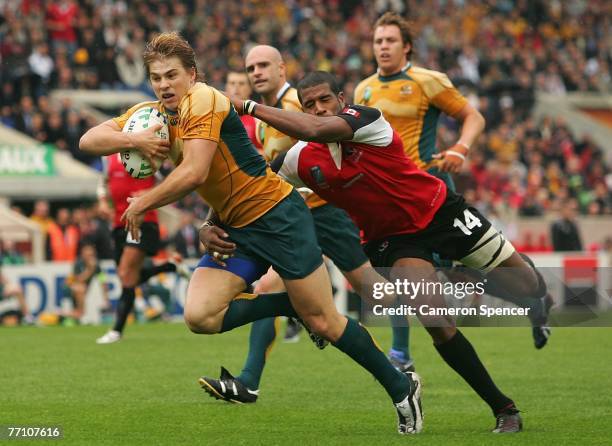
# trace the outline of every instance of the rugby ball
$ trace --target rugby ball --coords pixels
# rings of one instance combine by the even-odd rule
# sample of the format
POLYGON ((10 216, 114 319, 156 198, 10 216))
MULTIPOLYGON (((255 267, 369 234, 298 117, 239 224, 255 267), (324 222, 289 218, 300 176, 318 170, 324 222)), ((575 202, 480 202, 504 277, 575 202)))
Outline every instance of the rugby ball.
MULTIPOLYGON (((162 128, 157 131, 156 135, 162 139, 169 140, 169 134, 166 116, 156 108, 150 106, 146 106, 139 109, 133 113, 125 124, 122 131, 128 133, 143 131, 152 126, 158 124, 162 124, 162 128)), ((152 175, 157 171, 162 161, 160 158, 158 163, 151 165, 138 149, 131 149, 120 152, 120 155, 123 166, 129 175, 134 178, 140 179, 148 177, 152 175)))

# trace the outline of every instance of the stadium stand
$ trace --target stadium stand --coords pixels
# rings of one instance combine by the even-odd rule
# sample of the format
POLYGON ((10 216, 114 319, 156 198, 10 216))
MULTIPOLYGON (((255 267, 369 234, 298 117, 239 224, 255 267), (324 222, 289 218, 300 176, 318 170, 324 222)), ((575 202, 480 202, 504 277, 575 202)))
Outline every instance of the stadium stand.
MULTIPOLYGON (((406 14, 413 21, 416 63, 445 72, 487 119, 487 129, 456 182, 461 190, 484 210, 509 217, 537 216, 546 219, 545 227, 566 198, 574 198, 582 215, 612 215, 612 150, 604 145, 609 139, 609 99, 600 104, 604 119, 597 119, 580 108, 574 99, 593 93, 603 97, 611 91, 610 67, 612 60, 606 44, 610 38, 610 2, 592 1, 566 2, 510 2, 499 0, 484 2, 447 2, 436 0, 399 2, 378 0, 372 3, 359 0, 321 2, 272 0, 268 2, 231 0, 220 2, 205 0, 164 1, 80 0, 47 1, 25 0, 0 3, 0 132, 9 127, 29 136, 31 141, 54 144, 58 152, 98 170, 100 161, 78 151, 78 139, 83 130, 126 105, 120 102, 98 103, 82 99, 92 95, 150 94, 140 55, 144 42, 157 32, 178 29, 194 47, 207 82, 221 88, 228 70, 243 70, 243 53, 255 43, 268 43, 282 49, 289 77, 294 83, 304 72, 315 69, 331 70, 342 78, 349 98, 357 82, 376 70, 371 48, 372 24, 380 13, 390 8, 406 14)), ((437 135, 443 147, 456 138, 454 122, 444 119, 437 135)), ((203 218, 207 208, 192 196, 178 206, 194 210, 197 218, 203 218)), ((11 179, 4 178, 13 188, 2 187, 3 195, 24 194, 11 179)))

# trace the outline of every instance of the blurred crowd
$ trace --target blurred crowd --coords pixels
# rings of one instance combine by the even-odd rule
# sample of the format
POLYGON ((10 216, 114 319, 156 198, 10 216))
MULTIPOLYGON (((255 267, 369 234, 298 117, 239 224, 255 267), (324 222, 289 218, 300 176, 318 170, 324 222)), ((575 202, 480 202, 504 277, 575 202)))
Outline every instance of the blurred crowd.
MULTIPOLYGON (((25 215, 21 207, 13 206, 13 210, 24 215, 40 226, 45 242, 45 260, 54 261, 76 262, 84 246, 93 246, 96 257, 101 260, 111 260, 115 258, 112 238, 113 220, 108 208, 97 203, 92 205, 82 205, 76 208, 58 207, 53 211, 47 200, 39 200, 34 203, 32 212, 25 215)), ((156 262, 170 258, 171 253, 177 252, 184 258, 199 258, 203 253, 200 246, 195 213, 185 208, 176 231, 170 233, 164 225, 160 223, 160 232, 162 240, 162 247, 155 257, 156 262)), ((9 265, 19 265, 31 260, 24 257, 24 252, 30 252, 32 247, 19 245, 12 241, 0 239, 0 264, 9 265)))
MULTIPOLYGON (((97 168, 97 160, 78 152, 78 136, 92 123, 75 112, 69 102, 51 105, 47 95, 54 89, 75 88, 149 91, 141 54, 145 42, 159 31, 179 30, 195 48, 203 75, 210 84, 222 88, 228 70, 242 70, 244 53, 253 43, 277 45, 286 61, 288 77, 294 82, 308 71, 316 69, 332 71, 343 80, 346 95, 350 98, 357 83, 377 70, 372 51, 372 24, 381 13, 391 8, 409 17, 413 24, 415 64, 445 72, 487 119, 487 131, 471 154, 468 168, 457 178, 460 190, 488 211, 500 205, 520 215, 533 216, 571 204, 584 214, 611 214, 612 176, 601 149, 587 137, 573 137, 563 120, 535 122, 530 114, 537 90, 561 95, 574 91, 611 93, 610 69, 612 62, 612 3, 604 0, 549 1, 539 0, 407 0, 266 0, 227 0, 222 2, 210 0, 79 0, 0 0, 0 119, 2 123, 72 153, 79 160, 97 168)), ((444 118, 439 129, 439 146, 446 147, 457 138, 455 122, 444 118)), ((196 215, 206 211, 192 196, 183 207, 197 206, 196 215)))
MULTIPOLYGON (((53 212, 48 201, 39 200, 34 203, 32 211, 26 215, 21 207, 13 206, 12 210, 27 217, 39 226, 44 237, 45 249, 45 260, 72 263, 71 271, 61 284, 61 302, 57 312, 41 314, 37 322, 48 325, 62 324, 67 325, 77 323, 84 317, 86 298, 91 291, 91 284, 99 284, 100 302, 103 317, 112 317, 112 306, 108 299, 107 278, 101 268, 100 261, 115 259, 114 243, 112 233, 113 218, 108 208, 99 203, 71 208, 59 206, 53 212)), ((31 241, 18 242, 0 237, 0 325, 15 325, 20 323, 34 323, 35 319, 29 312, 21 285, 10 281, 2 274, 2 267, 23 265, 31 262, 31 241)), ((168 261, 181 262, 182 258, 188 259, 200 258, 203 254, 194 214, 190 209, 182 213, 178 228, 171 234, 164 225, 160 224, 161 247, 155 256, 146 261, 151 264, 160 264, 168 261)), ((173 304, 170 291, 164 277, 158 277, 155 281, 143 283, 138 289, 139 304, 137 314, 138 320, 155 320, 171 313, 173 304)))

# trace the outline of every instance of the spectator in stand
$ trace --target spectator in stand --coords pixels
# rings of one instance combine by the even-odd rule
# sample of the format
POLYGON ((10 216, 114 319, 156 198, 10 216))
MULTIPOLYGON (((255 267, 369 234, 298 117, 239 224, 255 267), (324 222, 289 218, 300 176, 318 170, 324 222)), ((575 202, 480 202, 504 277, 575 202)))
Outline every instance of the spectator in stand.
POLYGON ((66 131, 64 123, 61 115, 59 111, 55 110, 47 117, 45 128, 44 131, 46 136, 44 142, 54 144, 58 149, 63 150, 67 150, 66 136, 65 131, 66 131))
POLYGON ((184 258, 200 258, 204 253, 201 247, 198 230, 194 224, 195 217, 193 213, 188 211, 184 211, 181 216, 180 226, 172 240, 176 251, 184 258))
POLYGON ((75 209, 73 213, 73 219, 76 225, 77 221, 80 231, 80 246, 90 244, 94 246, 100 260, 114 260, 114 254, 113 243, 111 231, 111 224, 112 214, 108 208, 104 208, 99 202, 88 208, 75 209))
POLYGON ((141 89, 146 81, 146 74, 142 57, 142 52, 138 52, 137 48, 133 44, 128 44, 123 51, 116 56, 115 61, 116 68, 121 82, 129 89, 141 89))
MULTIPOLYGON (((82 162, 90 164, 84 160, 86 158, 81 159, 81 154, 78 148, 78 142, 83 133, 83 127, 81 119, 77 111, 71 110, 67 112, 64 128, 66 145, 67 150, 71 153, 73 157, 82 162)), ((87 161, 95 159, 95 158, 87 156, 87 161)))
POLYGON ((538 204, 537 198, 530 194, 527 194, 524 199, 521 205, 519 212, 520 216, 531 217, 537 217, 543 215, 543 210, 539 203, 538 204))
POLYGON ((59 0, 49 2, 46 11, 46 25, 49 32, 52 46, 55 50, 60 47, 66 48, 70 56, 77 50, 77 32, 75 28, 77 24, 77 18, 79 11, 76 1, 72 0, 59 0))
POLYGON ((25 258, 22 253, 17 250, 16 246, 13 240, 4 239, 6 240, 0 240, 0 265, 21 265, 25 263, 25 258))
POLYGON ((72 273, 66 278, 65 289, 66 297, 70 297, 73 301, 73 311, 71 317, 78 320, 83 316, 85 305, 85 299, 92 280, 97 276, 101 274, 101 271, 94 245, 88 244, 84 244, 80 249, 80 254, 73 267, 72 273))
POLYGON ((47 43, 43 42, 38 44, 28 58, 29 66, 32 73, 32 91, 35 97, 38 97, 47 93, 47 91, 54 65, 53 60, 49 54, 49 49, 47 43))
POLYGON ((45 242, 46 250, 46 259, 49 260, 50 256, 48 238, 49 229, 54 220, 50 216, 49 209, 49 205, 48 201, 44 200, 37 200, 34 205, 33 213, 30 217, 31 220, 38 224, 41 230, 45 242))
POLYGON ((202 220, 206 220, 209 210, 209 208, 203 200, 197 195, 192 193, 185 196, 182 200, 178 205, 179 209, 184 211, 193 213, 197 219, 202 220))
POLYGON ((100 87, 104 89, 113 89, 120 88, 121 84, 115 61, 115 52, 113 48, 105 48, 96 67, 96 69, 99 74, 100 87))
POLYGON ((14 128, 16 123, 15 121, 15 117, 10 106, 6 105, 5 105, 0 108, 0 124, 4 125, 10 128, 14 128))
POLYGON ((77 226, 71 223, 71 216, 70 211, 66 208, 60 208, 57 212, 55 222, 51 222, 48 227, 48 237, 47 241, 48 245, 49 259, 55 261, 75 261, 77 257, 77 253, 80 237, 79 230, 77 226))
POLYGON ((36 112, 32 98, 28 96, 21 97, 19 108, 17 110, 18 112, 15 124, 15 129, 23 133, 32 134, 32 121, 34 116, 36 112))
POLYGON ((554 251, 582 251, 583 247, 580 234, 576 221, 576 214, 577 204, 575 199, 570 199, 565 202, 561 209, 561 218, 553 223, 551 227, 551 237, 554 251))
POLYGON ((599 208, 599 215, 608 214, 608 215, 612 213, 612 195, 604 182, 601 180, 595 184, 594 193, 594 200, 593 202, 598 204, 599 208))
POLYGON ((36 139, 39 143, 43 143, 49 139, 46 132, 45 119, 44 115, 40 113, 35 113, 32 117, 31 124, 31 128, 29 134, 32 138, 36 139))
POLYGON ((29 311, 22 288, 18 285, 10 283, 1 272, 2 262, 0 262, 0 325, 6 325, 13 326, 18 324, 22 321, 26 323, 33 323, 33 319, 29 311))

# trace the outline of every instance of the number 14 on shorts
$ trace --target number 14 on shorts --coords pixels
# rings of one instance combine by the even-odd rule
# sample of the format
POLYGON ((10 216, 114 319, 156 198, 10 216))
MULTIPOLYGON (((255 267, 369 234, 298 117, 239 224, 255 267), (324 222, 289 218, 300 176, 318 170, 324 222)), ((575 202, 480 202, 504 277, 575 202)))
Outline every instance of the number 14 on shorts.
POLYGON ((469 209, 465 209, 463 213, 464 218, 465 222, 461 221, 459 218, 455 218, 453 225, 456 229, 457 227, 466 235, 472 235, 472 229, 476 227, 481 227, 482 223, 480 219, 471 213, 469 209))

